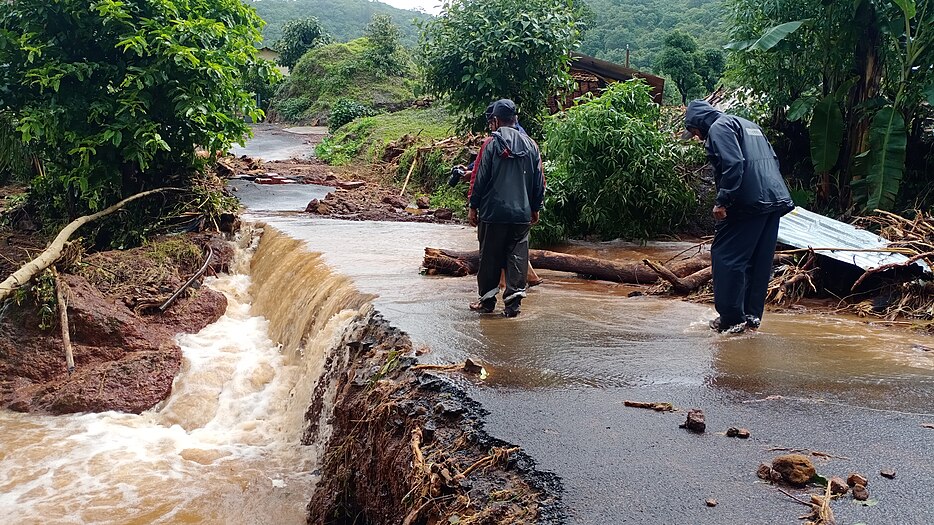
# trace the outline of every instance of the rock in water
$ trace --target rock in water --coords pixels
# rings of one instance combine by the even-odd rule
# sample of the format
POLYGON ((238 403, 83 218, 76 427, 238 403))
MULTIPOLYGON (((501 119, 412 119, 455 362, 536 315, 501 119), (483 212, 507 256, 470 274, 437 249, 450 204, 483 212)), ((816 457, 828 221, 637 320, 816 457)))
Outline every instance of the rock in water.
POLYGON ((734 437, 742 439, 747 439, 750 437, 750 433, 748 429, 742 428, 730 427, 726 432, 726 437, 734 437))
POLYGON ((679 426, 685 428, 693 432, 702 433, 706 430, 705 417, 701 409, 693 409, 688 412, 686 422, 679 426))
POLYGON ((718 505, 718 501, 715 499, 710 498, 705 501, 705 504, 709 507, 715 507, 718 505))
POLYGON ((893 469, 884 469, 880 471, 880 475, 883 477, 890 479, 894 479, 896 476, 896 471, 893 469))
POLYGON ((792 485, 804 485, 816 474, 816 470, 809 458, 800 454, 787 454, 774 459, 772 465, 773 469, 781 474, 783 480, 792 485))

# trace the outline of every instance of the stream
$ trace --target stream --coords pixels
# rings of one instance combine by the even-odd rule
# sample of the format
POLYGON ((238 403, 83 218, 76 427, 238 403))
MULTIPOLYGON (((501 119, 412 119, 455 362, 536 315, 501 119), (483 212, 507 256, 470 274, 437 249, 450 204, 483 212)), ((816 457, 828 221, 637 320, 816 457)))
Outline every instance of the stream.
MULTIPOLYGON (((306 202, 327 192, 323 187, 262 187, 238 181, 237 193, 249 208, 246 220, 261 222, 297 241, 306 251, 268 249, 250 262, 251 251, 244 246, 238 272, 205 282, 228 296, 228 313, 199 333, 177 337, 185 359, 170 399, 142 415, 107 413, 51 417, 0 411, 0 509, 5 524, 276 523, 282 525, 304 523, 320 451, 299 444, 309 394, 324 365, 320 356, 367 297, 388 320, 409 334, 415 344, 430 349, 423 362, 449 363, 471 358, 483 363, 491 375, 481 382, 454 376, 489 412, 484 424, 491 435, 522 447, 544 469, 561 477, 569 524, 656 523, 795 523, 804 509, 755 477, 756 466, 789 449, 820 451, 829 456, 814 457, 818 472, 828 477, 858 471, 868 475, 874 506, 860 506, 847 498, 833 505, 840 524, 934 524, 930 492, 934 477, 934 431, 920 426, 934 421, 934 337, 839 316, 804 313, 767 313, 761 331, 729 338, 711 333, 705 323, 715 314, 710 306, 651 296, 628 297, 631 288, 543 270, 544 284, 531 290, 519 318, 480 317, 465 308, 476 293, 474 278, 429 277, 418 274, 423 248, 476 249, 475 230, 463 226, 328 220, 299 213, 306 202), (665 414, 623 406, 625 400, 670 402, 681 409, 702 408, 707 416, 708 433, 695 435, 678 428, 685 412, 665 414), (749 440, 727 439, 722 433, 730 426, 750 428, 749 440), (897 470, 897 478, 888 481, 877 474, 886 467, 897 470), (720 501, 715 509, 704 506, 706 497, 720 501)), ((690 244, 578 243, 568 251, 624 260, 673 255, 690 244)))

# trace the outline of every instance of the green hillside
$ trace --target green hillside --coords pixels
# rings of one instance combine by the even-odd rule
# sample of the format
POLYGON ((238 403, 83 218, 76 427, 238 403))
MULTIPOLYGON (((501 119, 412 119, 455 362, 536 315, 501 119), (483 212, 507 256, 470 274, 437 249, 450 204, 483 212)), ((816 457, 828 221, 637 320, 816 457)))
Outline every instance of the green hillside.
POLYGON ((587 54, 622 64, 625 60, 627 43, 630 48, 630 62, 633 67, 653 71, 655 58, 661 49, 665 36, 674 29, 680 29, 694 36, 700 47, 719 47, 726 43, 726 12, 722 0, 585 0, 592 13, 590 29, 585 33, 581 51, 587 54))
POLYGON ((392 17, 393 22, 401 28, 403 42, 410 47, 418 40, 418 28, 411 22, 415 19, 428 19, 430 15, 413 11, 398 9, 378 1, 362 0, 243 0, 247 5, 251 5, 267 23, 264 33, 265 45, 273 44, 281 35, 281 26, 289 20, 313 16, 317 17, 324 27, 337 41, 344 42, 363 36, 365 27, 370 21, 374 14, 386 14, 392 17))

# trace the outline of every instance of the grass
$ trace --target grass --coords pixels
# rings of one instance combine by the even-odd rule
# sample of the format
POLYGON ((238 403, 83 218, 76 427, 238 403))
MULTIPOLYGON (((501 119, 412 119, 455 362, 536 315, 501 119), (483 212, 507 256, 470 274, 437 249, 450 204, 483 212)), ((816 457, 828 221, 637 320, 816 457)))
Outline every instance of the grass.
MULTIPOLYGON (((443 108, 409 108, 401 111, 357 119, 341 127, 317 147, 316 153, 322 160, 334 165, 345 165, 355 160, 366 162, 374 162, 381 158, 388 143, 399 141, 405 134, 416 138, 409 149, 451 136, 454 132, 454 119, 443 108)), ((400 166, 404 164, 408 168, 412 153, 407 151, 403 156, 400 166)))

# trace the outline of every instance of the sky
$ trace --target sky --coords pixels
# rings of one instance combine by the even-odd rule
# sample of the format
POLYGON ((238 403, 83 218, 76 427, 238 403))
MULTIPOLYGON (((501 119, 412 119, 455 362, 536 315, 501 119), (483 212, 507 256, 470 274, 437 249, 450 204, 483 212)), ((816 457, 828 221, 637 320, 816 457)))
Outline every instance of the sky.
POLYGON ((398 8, 407 9, 417 9, 419 8, 427 13, 436 14, 440 11, 442 0, 379 0, 382 2, 398 8))

